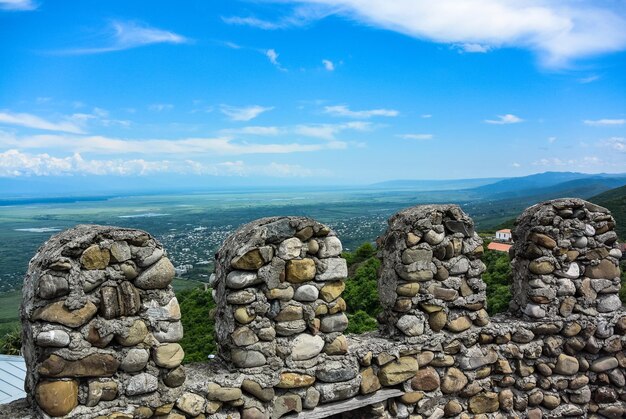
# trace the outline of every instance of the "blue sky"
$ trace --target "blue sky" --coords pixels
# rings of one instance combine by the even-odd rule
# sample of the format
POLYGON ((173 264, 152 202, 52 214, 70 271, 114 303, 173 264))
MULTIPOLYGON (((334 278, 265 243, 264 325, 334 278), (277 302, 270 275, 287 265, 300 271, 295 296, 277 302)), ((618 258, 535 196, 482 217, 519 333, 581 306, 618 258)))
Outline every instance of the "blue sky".
POLYGON ((258 184, 275 179, 294 184, 360 184, 395 179, 439 179, 518 176, 545 171, 626 172, 626 6, 623 2, 543 0, 516 2, 499 0, 381 1, 368 0, 236 1, 103 1, 0 0, 0 178, 62 177, 67 183, 86 175, 118 177, 142 175, 156 180, 174 175, 199 176, 217 184, 223 179, 242 178, 258 184))

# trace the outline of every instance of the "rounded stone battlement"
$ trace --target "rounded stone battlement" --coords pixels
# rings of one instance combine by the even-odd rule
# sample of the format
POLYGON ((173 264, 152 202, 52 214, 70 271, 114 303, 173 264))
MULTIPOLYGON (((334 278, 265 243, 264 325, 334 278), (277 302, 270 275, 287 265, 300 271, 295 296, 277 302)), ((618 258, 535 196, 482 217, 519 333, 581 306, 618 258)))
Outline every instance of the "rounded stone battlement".
POLYGON ((446 333, 456 334, 470 329, 473 325, 484 326, 490 321, 485 308, 485 285, 480 278, 486 267, 480 259, 483 252, 482 240, 474 230, 474 222, 456 205, 424 205, 406 209, 390 217, 388 230, 380 239, 379 255, 382 259, 378 285, 380 300, 384 310, 380 320, 383 332, 392 336, 400 336, 416 342, 434 339, 433 334, 446 333))
POLYGON ((40 248, 30 264, 23 288, 23 300, 21 308, 23 349, 28 371, 25 387, 40 415, 63 416, 71 412, 74 417, 93 417, 94 413, 113 406, 128 405, 149 409, 177 400, 186 375, 180 365, 185 353, 177 342, 183 337, 179 306, 170 284, 174 276, 174 269, 161 245, 151 236, 143 231, 93 225, 81 225, 54 236, 40 248))
POLYGON ((513 313, 526 319, 540 321, 586 317, 606 317, 622 307, 619 297, 620 283, 619 260, 622 256, 617 244, 617 236, 614 231, 615 221, 607 209, 580 199, 565 198, 545 202, 528 208, 517 220, 513 235, 515 243, 512 250, 512 261, 513 275, 511 309, 513 313))

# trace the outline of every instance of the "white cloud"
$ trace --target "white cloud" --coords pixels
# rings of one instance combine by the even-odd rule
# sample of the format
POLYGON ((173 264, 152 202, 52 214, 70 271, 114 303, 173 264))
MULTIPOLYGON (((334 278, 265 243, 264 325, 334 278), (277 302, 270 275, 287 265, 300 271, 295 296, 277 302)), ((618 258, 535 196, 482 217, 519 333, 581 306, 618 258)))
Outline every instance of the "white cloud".
POLYGON ((400 138, 411 140, 429 140, 434 138, 435 137, 431 134, 402 134, 397 136, 400 138))
POLYGON ((548 143, 553 144, 555 141, 556 143, 557 137, 552 136, 547 138, 548 143))
POLYGON ((171 104, 157 103, 149 106, 149 110, 155 112, 159 112, 166 111, 170 110, 174 108, 174 105, 171 104))
POLYGON ((182 44, 191 42, 188 38, 174 32, 150 27, 144 24, 132 21, 111 21, 109 28, 109 33, 108 38, 104 41, 105 45, 97 47, 78 48, 56 51, 56 53, 73 55, 105 53, 130 49, 148 45, 159 44, 163 43, 170 44, 182 44))
POLYGON ((367 122, 356 121, 343 124, 307 124, 297 125, 293 130, 294 134, 309 137, 322 139, 331 141, 334 140, 336 135, 342 131, 346 130, 365 131, 371 129, 371 124, 367 122))
POLYGON ((261 29, 268 30, 272 30, 282 28, 282 24, 265 20, 250 16, 246 17, 236 16, 232 16, 230 17, 222 17, 223 21, 228 24, 240 26, 249 26, 261 29))
POLYGON ((280 17, 276 20, 272 21, 251 16, 236 16, 222 17, 223 22, 233 25, 242 26, 247 26, 264 30, 274 30, 305 26, 314 21, 325 17, 332 13, 330 10, 321 9, 317 7, 296 7, 290 14, 280 17))
POLYGON ((498 115, 496 120, 485 120, 484 122, 488 123, 489 124, 496 124, 500 125, 507 124, 511 124, 523 122, 524 120, 517 116, 512 114, 506 114, 504 115, 498 115))
POLYGON ((227 134, 233 134, 237 135, 240 134, 244 135, 265 136, 275 136, 280 135, 283 131, 282 127, 270 126, 249 126, 235 129, 225 129, 220 132, 227 134))
POLYGON ((271 111, 275 107, 264 107, 259 105, 255 105, 244 107, 236 107, 225 105, 221 105, 220 109, 222 113, 234 121, 248 121, 253 119, 265 112, 271 111))
MULTIPOLYGON (((623 5, 615 2, 601 2, 590 0, 537 0, 522 2, 503 0, 439 0, 434 2, 426 0, 398 0, 390 1, 368 0, 291 0, 291 3, 316 6, 327 13, 337 13, 364 24, 398 32, 413 37, 446 44, 478 44, 489 48, 510 47, 520 47, 535 52, 543 65, 550 67, 561 67, 569 65, 573 60, 600 54, 622 51, 626 48, 626 22, 623 11, 623 5)), ((282 3, 286 0, 273 0, 282 3)))
POLYGON ((38 8, 38 4, 30 0, 0 0, 0 10, 11 11, 29 11, 34 10, 38 8))
POLYGON ((620 126, 625 124, 626 123, 626 119, 600 119, 598 120, 585 120, 583 121, 585 125, 592 126, 620 126))
POLYGON ((396 110, 390 109, 378 109, 355 111, 350 110, 348 106, 342 105, 337 105, 333 106, 324 106, 324 112, 333 116, 346 117, 361 119, 371 118, 376 116, 393 117, 397 116, 400 113, 396 110))
POLYGON ((334 71, 335 70, 335 66, 333 62, 332 61, 327 59, 323 59, 322 62, 326 70, 330 71, 334 71))
POLYGON ((266 56, 273 65, 278 69, 282 71, 288 71, 279 63, 278 58, 279 54, 273 49, 269 49, 264 51, 265 56, 266 56))
POLYGON ((423 114, 422 113, 421 118, 427 119, 432 118, 432 115, 430 114, 423 114))
POLYGON ((170 161, 146 161, 142 159, 122 160, 86 160, 78 153, 65 157, 53 157, 46 153, 42 154, 29 154, 12 149, 5 152, 0 153, 0 177, 37 176, 53 176, 77 174, 100 175, 143 175, 158 172, 167 172, 170 168, 170 161))
POLYGON ((626 153, 626 138, 620 137, 612 137, 607 140, 603 141, 602 144, 603 145, 621 153, 626 153))
POLYGON ((52 122, 31 114, 25 113, 0 112, 0 124, 15 125, 33 129, 62 132, 75 133, 81 133, 84 131, 74 122, 68 121, 52 122))
POLYGON ((543 158, 532 163, 535 166, 540 166, 550 168, 567 166, 570 167, 574 167, 585 168, 592 167, 596 168, 600 166, 604 167, 609 164, 605 162, 597 156, 585 156, 579 159, 575 159, 547 158, 543 158))
POLYGON ((284 143, 262 144, 235 141, 233 137, 201 138, 185 138, 176 140, 164 139, 147 139, 143 140, 114 138, 102 136, 41 135, 27 136, 16 136, 12 134, 0 132, 0 149, 5 148, 48 150, 52 149, 76 153, 87 153, 108 154, 171 155, 175 154, 182 155, 212 154, 223 155, 268 154, 282 154, 317 151, 327 149, 339 149, 347 146, 344 142, 338 141, 319 143, 284 143))
POLYGON ((586 84, 594 82, 601 79, 601 77, 597 75, 592 75, 590 76, 578 79, 578 82, 582 84, 586 84))
POLYGON ((515 168, 520 168, 521 166, 522 165, 516 162, 515 162, 511 164, 513 165, 512 166, 515 168))
POLYGON ((324 170, 314 170, 295 165, 272 162, 266 165, 248 165, 241 161, 230 161, 214 164, 202 163, 194 160, 174 161, 165 160, 149 161, 142 159, 133 159, 127 160, 121 159, 109 160, 85 159, 78 153, 63 157, 55 157, 46 153, 40 154, 31 154, 13 149, 0 153, 0 177, 46 176, 91 175, 104 176, 138 176, 160 173, 169 173, 224 176, 239 176, 298 177, 323 176, 329 173, 324 170))
POLYGON ((459 45, 460 49, 464 52, 471 53, 486 53, 490 51, 491 47, 485 45, 474 43, 466 43, 459 45))

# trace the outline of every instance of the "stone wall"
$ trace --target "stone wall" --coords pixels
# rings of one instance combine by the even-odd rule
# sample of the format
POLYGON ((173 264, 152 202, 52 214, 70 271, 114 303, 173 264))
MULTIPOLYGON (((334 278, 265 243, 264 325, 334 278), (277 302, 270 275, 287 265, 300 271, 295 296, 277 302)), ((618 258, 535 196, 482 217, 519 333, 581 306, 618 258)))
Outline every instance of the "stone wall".
POLYGON ((511 313, 489 317, 485 309, 481 239, 475 234, 472 220, 455 205, 432 205, 409 208, 391 217, 387 231, 379 240, 379 292, 383 310, 378 333, 344 337, 347 322, 341 297, 347 272, 340 241, 328 227, 307 218, 281 217, 258 220, 240 228, 228 238, 216 256, 216 274, 211 280, 217 305, 216 328, 219 356, 207 363, 177 368, 183 351, 168 351, 167 366, 157 352, 181 337, 176 301, 168 285, 174 272, 156 242, 143 232, 90 226, 77 228, 53 237, 32 261, 25 285, 23 319, 30 394, 45 394, 33 399, 35 415, 45 416, 40 409, 67 418, 107 417, 230 418, 251 419, 289 417, 322 417, 342 411, 345 418, 499 417, 559 418, 564 416, 626 418, 626 315, 619 301, 619 252, 612 218, 606 209, 578 199, 562 199, 535 205, 519 217, 514 235, 511 313), (134 380, 157 384, 144 394, 128 393, 134 380), (131 338, 132 346, 126 346, 138 320, 146 327, 141 342, 131 338), (65 410, 50 411, 50 400, 64 401, 65 410), (137 353, 130 371, 123 368, 132 351, 137 353))
POLYGON ((21 307, 23 350, 28 370, 25 386, 36 415, 43 417, 95 417, 111 408, 130 407, 136 412, 136 417, 150 417, 158 407, 179 398, 185 377, 181 364, 184 354, 178 342, 183 336, 178 303, 170 285, 174 275, 174 268, 159 243, 147 233, 141 231, 89 225, 81 225, 55 236, 42 246, 30 263, 23 287, 23 302, 21 307))

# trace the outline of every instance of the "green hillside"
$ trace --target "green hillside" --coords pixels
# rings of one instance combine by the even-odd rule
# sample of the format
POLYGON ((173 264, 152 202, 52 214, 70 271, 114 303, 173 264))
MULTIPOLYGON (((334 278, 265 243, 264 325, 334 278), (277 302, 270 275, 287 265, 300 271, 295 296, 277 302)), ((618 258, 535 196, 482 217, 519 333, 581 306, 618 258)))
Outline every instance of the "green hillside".
POLYGON ((616 221, 616 232, 622 241, 626 240, 626 186, 620 187, 604 192, 589 199, 592 202, 607 208, 611 211, 616 221))

